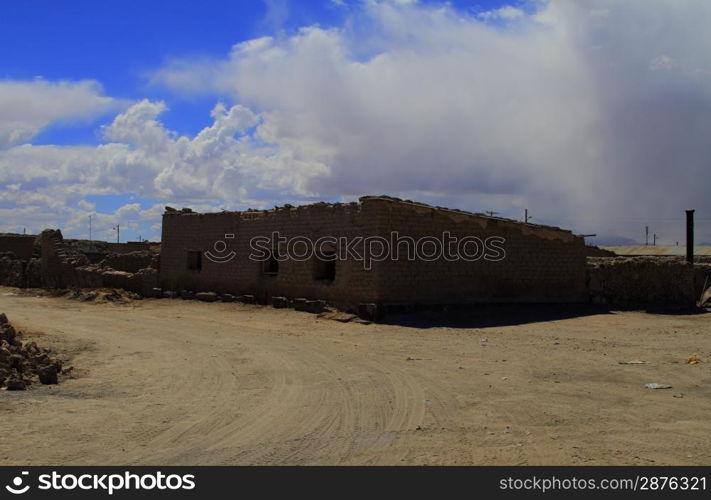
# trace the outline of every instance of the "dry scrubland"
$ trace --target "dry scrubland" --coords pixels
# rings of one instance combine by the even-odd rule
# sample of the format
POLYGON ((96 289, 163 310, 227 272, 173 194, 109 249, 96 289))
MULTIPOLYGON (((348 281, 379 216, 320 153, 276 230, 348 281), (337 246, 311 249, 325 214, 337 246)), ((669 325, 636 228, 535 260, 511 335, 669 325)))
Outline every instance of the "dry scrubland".
POLYGON ((0 391, 0 419, 7 431, 0 443, 0 463, 9 464, 711 464, 711 318, 708 314, 679 315, 581 310, 567 318, 554 308, 497 308, 454 320, 442 314, 408 316, 398 325, 365 325, 321 319, 309 314, 257 306, 173 300, 146 300, 123 303, 87 303, 0 287, 0 309, 28 339, 71 357, 75 377, 55 386, 37 386, 25 392, 0 391), (673 389, 651 391, 643 386, 649 382, 669 383, 673 389), (686 363, 695 354, 702 363, 686 363), (645 364, 619 364, 639 360, 645 364))

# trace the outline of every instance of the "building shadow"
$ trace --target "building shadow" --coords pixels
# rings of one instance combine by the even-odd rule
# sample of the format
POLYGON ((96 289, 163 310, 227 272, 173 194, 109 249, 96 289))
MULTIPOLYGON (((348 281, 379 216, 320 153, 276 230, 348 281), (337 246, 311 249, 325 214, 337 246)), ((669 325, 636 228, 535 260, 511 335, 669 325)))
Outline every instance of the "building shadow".
POLYGON ((422 329, 442 327, 455 328, 485 328, 510 326, 607 314, 611 314, 615 311, 638 311, 658 315, 691 315, 708 314, 711 310, 703 308, 684 308, 669 306, 610 306, 585 303, 587 304, 490 304, 459 306, 420 306, 394 307, 389 309, 382 323, 399 326, 422 329))
MULTIPOLYGON (((381 323, 421 329, 442 327, 453 328, 485 328, 509 326, 540 322, 546 322, 566 319, 612 313, 613 309, 607 306, 588 304, 479 304, 462 306, 410 306, 406 308, 398 307, 388 309, 385 318, 381 323)), ((620 310, 619 306, 613 310, 620 310)))
POLYGON ((682 316, 691 315, 710 314, 711 309, 703 307, 695 307, 685 308, 665 306, 648 306, 643 308, 646 313, 656 315, 675 315, 682 316))

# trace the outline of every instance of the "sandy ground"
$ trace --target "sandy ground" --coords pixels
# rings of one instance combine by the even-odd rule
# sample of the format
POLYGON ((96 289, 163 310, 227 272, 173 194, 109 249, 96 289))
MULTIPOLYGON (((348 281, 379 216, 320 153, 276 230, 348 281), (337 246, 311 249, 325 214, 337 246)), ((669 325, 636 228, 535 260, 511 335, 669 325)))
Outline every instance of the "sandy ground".
POLYGON ((0 464, 11 464, 711 464, 711 314, 665 315, 636 312, 576 311, 572 318, 551 307, 531 311, 503 308, 455 319, 441 314, 418 315, 397 319, 400 324, 376 325, 344 324, 303 313, 257 306, 170 300, 142 300, 123 305, 86 303, 60 298, 24 296, 9 288, 0 288, 0 310, 30 338, 72 357, 78 376, 57 386, 40 386, 26 392, 0 392, 0 418, 6 431, 0 443, 0 464), (670 383, 672 390, 645 390, 645 382, 670 383), (690 366, 685 359, 696 354, 707 362, 690 366), (646 364, 619 364, 640 359, 646 364))

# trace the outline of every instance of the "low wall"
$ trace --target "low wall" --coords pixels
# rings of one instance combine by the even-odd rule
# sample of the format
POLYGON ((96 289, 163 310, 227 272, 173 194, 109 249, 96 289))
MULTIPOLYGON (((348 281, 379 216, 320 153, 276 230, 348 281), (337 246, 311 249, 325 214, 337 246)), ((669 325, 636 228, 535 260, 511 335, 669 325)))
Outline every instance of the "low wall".
POLYGON ((628 306, 669 306, 694 307, 698 298, 696 282, 697 268, 688 265, 683 259, 672 257, 617 257, 607 258, 588 258, 588 289, 593 303, 628 306))
MULTIPOLYGON (((158 273, 156 269, 136 269, 131 272, 113 269, 105 265, 91 264, 88 258, 83 254, 77 251, 75 245, 65 245, 61 232, 57 230, 44 230, 41 236, 42 247, 41 270, 42 284, 50 288, 97 288, 104 287, 121 288, 146 295, 150 295, 158 284, 158 273)), ((146 251, 146 255, 137 255, 133 256, 117 255, 112 258, 115 264, 133 268, 141 263, 151 265, 155 256, 146 251)))
POLYGON ((5 253, 0 255, 0 285, 24 288, 42 286, 41 264, 39 259, 33 258, 25 262, 16 258, 14 253, 5 253))
POLYGON ((155 253, 151 251, 139 251, 121 254, 109 254, 101 263, 102 266, 110 267, 115 270, 135 273, 142 269, 151 267, 156 257, 155 253))
POLYGON ((151 247, 148 242, 128 242, 124 243, 105 243, 106 247, 109 252, 119 254, 123 254, 140 251, 149 251, 151 247))
POLYGON ((27 262, 33 257, 34 245, 36 238, 35 236, 15 235, 0 235, 0 253, 11 252, 14 254, 17 259, 27 262))

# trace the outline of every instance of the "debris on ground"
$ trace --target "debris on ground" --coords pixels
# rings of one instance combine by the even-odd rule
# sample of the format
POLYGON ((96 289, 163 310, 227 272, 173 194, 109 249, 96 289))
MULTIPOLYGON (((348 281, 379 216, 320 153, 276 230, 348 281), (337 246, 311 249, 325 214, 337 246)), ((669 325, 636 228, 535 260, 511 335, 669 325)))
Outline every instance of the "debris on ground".
POLYGON ((702 363, 702 361, 698 356, 694 355, 687 358, 686 363, 689 364, 694 365, 702 363))
POLYGON ((637 365, 646 364, 646 361, 640 360, 632 360, 628 361, 620 361, 619 364, 622 365, 637 365))
POLYGON ((671 385, 663 383, 659 383, 653 382, 655 383, 649 383, 645 384, 646 388, 655 390, 660 389, 671 389, 672 387, 671 385))
POLYGON ((22 333, 17 331, 9 322, 5 314, 0 313, 0 387, 10 391, 25 390, 32 384, 37 382, 48 385, 56 384, 60 381, 59 375, 69 375, 73 367, 65 366, 62 360, 52 356, 52 351, 47 348, 41 348, 33 341, 23 343, 20 339, 22 333))
POLYGON ((215 302, 219 300, 219 296, 216 293, 212 292, 197 292, 199 293, 195 293, 194 298, 200 301, 207 302, 215 302))
POLYGON ((106 289, 105 288, 88 290, 84 289, 66 290, 62 295, 67 298, 73 300, 77 300, 85 302, 108 303, 127 303, 133 300, 138 300, 142 298, 139 294, 121 289, 106 289))
POLYGON ((319 318, 327 319, 345 323, 355 320, 357 317, 356 315, 348 313, 335 310, 336 309, 328 308, 325 312, 318 314, 319 318))

